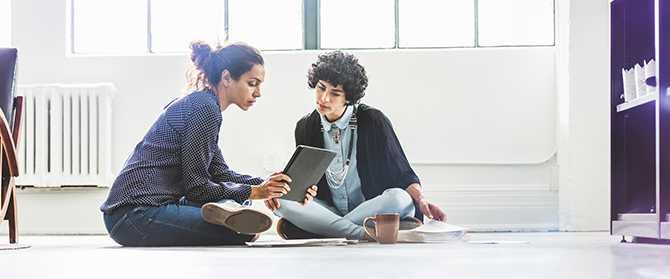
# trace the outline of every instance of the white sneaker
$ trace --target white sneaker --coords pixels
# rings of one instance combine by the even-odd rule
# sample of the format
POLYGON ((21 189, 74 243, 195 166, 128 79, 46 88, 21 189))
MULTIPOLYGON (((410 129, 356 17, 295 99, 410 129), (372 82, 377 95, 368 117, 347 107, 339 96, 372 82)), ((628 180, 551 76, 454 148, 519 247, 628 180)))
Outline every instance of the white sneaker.
POLYGON ((204 205, 201 209, 201 214, 205 221, 214 224, 224 226, 230 229, 243 234, 257 234, 268 230, 272 224, 272 220, 270 216, 260 211, 253 209, 248 206, 244 206, 237 203, 228 201, 230 202, 220 203, 211 202, 204 205))

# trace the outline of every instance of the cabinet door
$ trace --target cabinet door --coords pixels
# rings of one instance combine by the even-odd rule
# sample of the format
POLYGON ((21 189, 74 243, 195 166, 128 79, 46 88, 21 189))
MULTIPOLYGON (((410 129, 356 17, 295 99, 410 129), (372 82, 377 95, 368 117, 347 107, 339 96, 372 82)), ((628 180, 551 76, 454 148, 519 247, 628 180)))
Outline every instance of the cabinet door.
POLYGON ((670 1, 666 0, 656 0, 657 4, 658 29, 656 49, 656 55, 658 59, 657 72, 657 80, 659 96, 659 157, 659 175, 660 179, 657 202, 658 203, 659 221, 663 222, 660 229, 662 238, 666 239, 670 239, 670 227, 668 217, 670 213, 670 95, 670 53, 670 1))
POLYGON ((617 106, 624 103, 622 69, 631 69, 637 64, 642 65, 655 58, 655 35, 654 0, 615 0, 611 4, 611 139, 611 220, 617 220, 620 213, 651 213, 656 204, 656 101, 652 101, 625 111, 617 111, 617 106))

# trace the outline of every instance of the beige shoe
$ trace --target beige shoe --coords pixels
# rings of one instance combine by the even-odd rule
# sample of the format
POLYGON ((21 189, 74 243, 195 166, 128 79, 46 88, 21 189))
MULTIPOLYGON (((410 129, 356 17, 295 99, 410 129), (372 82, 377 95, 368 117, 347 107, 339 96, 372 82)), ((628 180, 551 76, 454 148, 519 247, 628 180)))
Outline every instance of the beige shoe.
POLYGON ((255 234, 263 232, 269 229, 272 224, 272 220, 270 216, 260 211, 253 209, 248 206, 244 206, 234 202, 216 203, 212 202, 204 205, 201 209, 201 214, 205 221, 214 224, 223 226, 242 234, 255 234))

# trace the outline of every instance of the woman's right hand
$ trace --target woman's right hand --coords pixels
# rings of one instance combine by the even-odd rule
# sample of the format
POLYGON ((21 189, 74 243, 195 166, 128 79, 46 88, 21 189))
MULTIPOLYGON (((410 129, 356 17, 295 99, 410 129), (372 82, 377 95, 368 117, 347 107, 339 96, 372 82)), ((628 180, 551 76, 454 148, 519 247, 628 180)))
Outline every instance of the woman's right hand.
POLYGON ((287 182, 291 182, 292 181, 290 177, 280 172, 276 172, 271 175, 262 183, 258 186, 252 186, 251 191, 250 200, 267 199, 280 197, 287 193, 290 189, 290 188, 287 182))

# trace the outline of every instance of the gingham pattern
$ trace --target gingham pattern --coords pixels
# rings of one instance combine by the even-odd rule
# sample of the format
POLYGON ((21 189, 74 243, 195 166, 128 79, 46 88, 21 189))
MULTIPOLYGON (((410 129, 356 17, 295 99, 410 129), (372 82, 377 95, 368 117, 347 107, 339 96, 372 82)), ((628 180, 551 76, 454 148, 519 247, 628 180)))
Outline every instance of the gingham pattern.
POLYGON ((112 213, 116 208, 126 205, 153 205, 176 204, 183 197, 192 202, 206 202, 231 199, 241 203, 249 198, 251 191, 251 185, 260 185, 263 179, 237 173, 229 169, 217 144, 222 118, 218 99, 211 89, 199 92, 194 92, 179 98, 169 104, 131 154, 120 173, 114 182, 107 199, 100 208, 104 213, 112 213))

